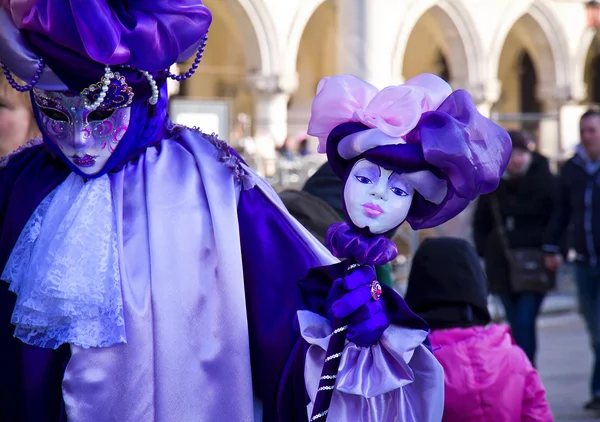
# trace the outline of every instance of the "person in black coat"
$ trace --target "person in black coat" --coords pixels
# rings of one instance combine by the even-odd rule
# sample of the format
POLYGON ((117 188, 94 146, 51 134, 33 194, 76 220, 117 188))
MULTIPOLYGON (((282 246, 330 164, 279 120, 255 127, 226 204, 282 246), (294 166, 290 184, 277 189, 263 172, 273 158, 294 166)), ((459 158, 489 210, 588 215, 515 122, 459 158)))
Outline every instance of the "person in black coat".
POLYGON ((474 240, 479 255, 484 258, 490 291, 500 297, 516 343, 522 348, 533 363, 535 359, 536 345, 536 320, 545 294, 552 286, 554 277, 549 276, 546 288, 537 288, 533 291, 518 291, 511 285, 509 263, 498 227, 498 218, 495 217, 494 206, 498 212, 500 222, 510 249, 523 248, 542 248, 544 233, 550 221, 555 204, 557 186, 555 177, 550 170, 548 160, 541 155, 529 149, 529 142, 522 132, 511 130, 510 134, 513 146, 513 153, 507 170, 495 192, 479 198, 474 218, 474 240))

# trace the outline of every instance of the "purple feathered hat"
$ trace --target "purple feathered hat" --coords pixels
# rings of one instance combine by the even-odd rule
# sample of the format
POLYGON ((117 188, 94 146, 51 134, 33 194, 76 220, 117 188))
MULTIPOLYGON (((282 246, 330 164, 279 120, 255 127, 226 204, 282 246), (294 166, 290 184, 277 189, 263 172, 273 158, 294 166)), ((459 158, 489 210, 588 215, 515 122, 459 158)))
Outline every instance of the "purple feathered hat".
POLYGON ((0 60, 8 80, 17 90, 28 91, 34 86, 48 90, 69 90, 88 95, 90 105, 102 108, 115 108, 141 101, 156 102, 160 88, 169 76, 178 80, 191 76, 200 61, 212 15, 200 0, 131 0, 123 1, 105 0, 83 1, 55 0, 0 0, 0 60), (167 72, 171 65, 189 59, 195 52, 197 56, 193 67, 184 75, 176 76, 167 72), (28 85, 18 85, 12 80, 11 71, 28 85), (107 86, 108 95, 102 95, 103 85, 107 86))
POLYGON ((351 75, 343 75, 325 78, 319 84, 316 97, 312 105, 312 112, 308 133, 319 138, 319 152, 326 153, 331 167, 341 179, 345 181, 354 163, 363 158, 402 175, 416 192, 407 220, 413 229, 425 229, 442 224, 460 213, 480 194, 489 193, 496 189, 511 156, 511 140, 506 131, 479 113, 470 95, 464 90, 453 91, 446 82, 433 74, 421 74, 403 85, 387 87, 380 91, 371 85, 351 75))

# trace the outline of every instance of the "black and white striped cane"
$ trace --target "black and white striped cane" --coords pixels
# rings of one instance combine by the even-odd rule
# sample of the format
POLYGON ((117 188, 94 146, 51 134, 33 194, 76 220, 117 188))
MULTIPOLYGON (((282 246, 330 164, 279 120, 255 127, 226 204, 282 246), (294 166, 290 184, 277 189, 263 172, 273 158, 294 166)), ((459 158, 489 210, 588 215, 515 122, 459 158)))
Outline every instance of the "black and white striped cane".
MULTIPOLYGON (((318 389, 312 412, 311 421, 325 422, 328 414, 331 401, 337 378, 340 363, 346 340, 348 325, 342 320, 336 320, 334 323, 334 330, 328 345, 325 362, 322 371, 318 389)), ((347 273, 348 275, 355 269, 362 265, 354 263, 349 266, 347 273)))

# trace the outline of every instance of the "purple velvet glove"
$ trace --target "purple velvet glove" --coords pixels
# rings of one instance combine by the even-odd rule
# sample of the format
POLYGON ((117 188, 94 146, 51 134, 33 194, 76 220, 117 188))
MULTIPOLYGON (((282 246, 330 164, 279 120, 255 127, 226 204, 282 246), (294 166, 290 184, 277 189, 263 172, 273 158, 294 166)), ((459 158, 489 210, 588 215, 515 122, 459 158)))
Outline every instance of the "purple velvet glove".
POLYGON ((371 293, 371 283, 377 278, 373 266, 360 266, 344 277, 334 281, 327 298, 327 316, 333 322, 338 319, 344 320, 348 325, 347 339, 361 347, 369 347, 375 344, 391 323, 385 309, 383 297, 375 301, 371 293))

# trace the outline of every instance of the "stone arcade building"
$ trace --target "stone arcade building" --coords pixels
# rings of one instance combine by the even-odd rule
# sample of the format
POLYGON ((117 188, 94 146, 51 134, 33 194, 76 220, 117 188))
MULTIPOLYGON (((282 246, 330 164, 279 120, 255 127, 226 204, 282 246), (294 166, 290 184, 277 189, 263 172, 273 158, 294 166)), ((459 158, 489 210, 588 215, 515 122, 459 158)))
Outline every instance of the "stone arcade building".
MULTIPOLYGON (((537 137, 541 151, 556 158, 570 154, 578 139, 577 122, 586 104, 600 101, 599 41, 595 39, 595 32, 587 28, 584 3, 578 0, 204 0, 214 15, 208 47, 197 78, 192 78, 179 88, 179 95, 200 98, 229 98, 232 117, 244 114, 251 117, 253 134, 268 134, 278 143, 305 130, 310 112, 310 103, 320 77, 339 73, 352 73, 380 87, 399 83, 421 72, 434 72, 448 79, 454 88, 468 88, 483 113, 490 115, 507 127, 521 127, 531 130, 537 137)), ((230 136, 235 143, 233 123, 230 136)))

